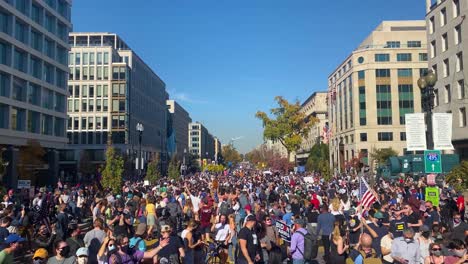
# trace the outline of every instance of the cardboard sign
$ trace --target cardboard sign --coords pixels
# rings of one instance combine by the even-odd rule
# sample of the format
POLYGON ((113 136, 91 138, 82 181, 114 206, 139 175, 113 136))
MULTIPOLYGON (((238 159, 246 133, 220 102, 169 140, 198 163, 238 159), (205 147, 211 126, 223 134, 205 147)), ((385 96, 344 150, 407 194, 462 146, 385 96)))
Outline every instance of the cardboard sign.
POLYGON ((278 220, 275 222, 275 226, 281 238, 286 241, 289 242, 291 241, 292 225, 291 226, 287 225, 284 221, 278 220))
POLYGON ((439 189, 436 187, 426 187, 425 190, 425 200, 427 201, 431 201, 434 206, 439 206, 439 189))

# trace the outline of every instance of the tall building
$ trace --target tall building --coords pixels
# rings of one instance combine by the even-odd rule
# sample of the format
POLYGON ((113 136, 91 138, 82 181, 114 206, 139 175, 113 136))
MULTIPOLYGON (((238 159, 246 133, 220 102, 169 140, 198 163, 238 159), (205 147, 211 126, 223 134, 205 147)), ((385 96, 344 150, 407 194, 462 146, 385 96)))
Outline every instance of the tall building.
POLYGON ((188 133, 189 123, 193 122, 190 117, 188 112, 174 100, 167 100, 167 104, 170 116, 172 126, 170 128, 168 125, 168 131, 171 131, 168 136, 168 147, 170 155, 176 154, 179 160, 182 160, 184 153, 188 153, 189 149, 188 146, 188 133))
POLYGON ((327 137, 326 133, 328 125, 327 113, 327 92, 314 92, 310 97, 306 99, 302 105, 300 111, 305 114, 307 120, 308 119, 316 118, 317 121, 310 130, 307 136, 302 139, 301 147, 298 151, 296 157, 300 165, 305 164, 310 152, 311 148, 316 144, 327 143, 327 137))
POLYGON ((144 161, 148 161, 156 154, 160 155, 163 165, 167 162, 166 152, 167 118, 168 112, 166 102, 168 95, 165 88, 165 84, 158 76, 118 35, 111 33, 71 33, 69 37, 69 43, 72 47, 69 56, 69 74, 68 90, 69 94, 68 103, 68 121, 67 134, 70 145, 68 150, 62 155, 61 165, 65 171, 73 171, 85 150, 95 165, 104 162, 105 149, 107 144, 111 144, 133 162, 139 155, 139 133, 136 128, 138 123, 143 124, 142 143, 142 156, 144 161))
POLYGON ((216 163, 218 161, 218 157, 222 154, 222 145, 220 140, 218 139, 220 138, 214 137, 214 146, 215 148, 214 153, 215 151, 214 155, 216 163))
POLYGON ((204 125, 198 122, 193 122, 188 125, 189 145, 189 151, 192 155, 196 155, 200 160, 200 165, 202 160, 207 159, 205 160, 210 161, 215 160, 215 141, 214 137, 210 134, 204 125))
POLYGON ((448 113, 452 113, 453 117, 452 132, 452 140, 456 153, 460 154, 462 159, 468 159, 468 138, 467 115, 468 97, 467 84, 468 69, 463 66, 468 64, 468 22, 467 18, 468 12, 468 1, 464 0, 438 0, 436 1, 426 0, 426 16, 428 44, 429 64, 429 69, 432 69, 437 76, 438 80, 435 86, 435 107, 434 112, 448 113))
POLYGON ((383 21, 336 69, 329 77, 328 116, 331 129, 330 152, 330 159, 331 165, 335 170, 342 171, 347 167, 347 163, 354 158, 360 158, 362 162, 372 165, 368 159, 368 153, 374 149, 393 148, 401 155, 406 152, 405 113, 421 112, 421 102, 420 91, 417 85, 417 80, 427 73, 426 28, 425 21, 383 21))
POLYGON ((68 32, 72 29, 71 18, 71 0, 51 0, 47 1, 31 0, 8 0, 0 2, 0 147, 3 151, 4 159, 8 164, 4 178, 4 185, 16 187, 18 176, 24 178, 25 175, 18 175, 17 166, 24 167, 29 167, 28 177, 33 185, 53 183, 58 177, 58 149, 64 148, 67 142, 65 134, 66 118, 67 77, 68 71, 67 62, 69 46, 68 41, 68 32), (46 165, 39 167, 33 167, 29 164, 20 164, 20 161, 25 162, 25 146, 29 140, 36 140, 45 151, 43 159, 46 165))

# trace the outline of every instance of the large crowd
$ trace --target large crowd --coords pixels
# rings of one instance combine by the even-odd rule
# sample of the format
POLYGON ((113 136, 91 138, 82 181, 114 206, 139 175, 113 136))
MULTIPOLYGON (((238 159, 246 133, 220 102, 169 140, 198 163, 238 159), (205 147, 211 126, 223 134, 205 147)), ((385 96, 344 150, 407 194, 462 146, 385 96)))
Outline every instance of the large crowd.
POLYGON ((227 174, 215 175, 204 173, 186 176, 179 180, 162 179, 152 185, 147 182, 125 182, 120 190, 108 190, 96 184, 59 185, 55 188, 38 188, 32 198, 13 188, 4 196, 0 206, 0 264, 21 263, 79 264, 94 263, 114 264, 151 263, 237 263, 241 264, 264 263, 323 263, 342 264, 346 263, 461 264, 468 260, 468 225, 465 221, 465 197, 444 183, 439 183, 437 199, 426 197, 427 182, 423 177, 416 181, 409 177, 393 181, 371 179, 372 203, 362 206, 362 177, 347 174, 337 175, 327 182, 318 175, 297 175, 265 174, 253 170, 241 177, 227 174), (88 221, 93 223, 91 229, 85 232, 80 228, 88 221))

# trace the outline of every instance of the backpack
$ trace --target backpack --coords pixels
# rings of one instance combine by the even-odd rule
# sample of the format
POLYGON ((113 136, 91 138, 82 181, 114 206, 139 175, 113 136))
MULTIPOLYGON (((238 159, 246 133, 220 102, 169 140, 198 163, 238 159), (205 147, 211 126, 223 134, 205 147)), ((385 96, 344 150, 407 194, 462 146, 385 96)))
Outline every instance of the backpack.
POLYGON ((296 231, 303 237, 304 241, 304 252, 302 252, 298 247, 297 249, 301 254, 303 257, 305 261, 309 261, 313 260, 317 257, 318 249, 318 245, 317 240, 314 234, 308 232, 304 234, 300 231, 296 231))
POLYGON ((357 257, 360 256, 361 256, 363 260, 362 263, 365 264, 380 264, 384 263, 382 261, 379 257, 378 258, 376 252, 373 248, 370 255, 367 254, 363 251, 362 250, 358 251, 354 249, 353 249, 346 260, 346 264, 354 264, 357 257))

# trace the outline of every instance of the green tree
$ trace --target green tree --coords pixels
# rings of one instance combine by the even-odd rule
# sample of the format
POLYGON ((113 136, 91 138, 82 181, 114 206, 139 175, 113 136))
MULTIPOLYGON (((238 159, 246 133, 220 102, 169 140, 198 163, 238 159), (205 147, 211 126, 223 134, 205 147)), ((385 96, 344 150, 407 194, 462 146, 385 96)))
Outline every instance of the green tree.
POLYGON ((300 147, 303 138, 307 138, 309 132, 311 128, 317 121, 315 117, 306 118, 306 115, 300 111, 301 105, 298 100, 292 104, 282 97, 278 96, 274 97, 278 104, 278 108, 271 108, 270 113, 274 116, 271 119, 265 112, 259 111, 254 115, 263 122, 264 131, 263 132, 263 137, 274 142, 280 142, 287 150, 289 159, 291 152, 297 151, 300 147))
POLYGON ((180 163, 177 158, 176 155, 173 155, 170 161, 168 169, 168 178, 173 179, 179 179, 180 175, 180 163))
POLYGON ((210 164, 206 166, 206 170, 210 172, 211 173, 220 173, 224 171, 224 166, 220 164, 216 165, 217 164, 210 164))
POLYGON ((232 144, 230 144, 222 146, 222 155, 224 158, 224 162, 227 164, 232 163, 233 166, 242 161, 241 155, 239 153, 232 144))
POLYGON ((445 180, 448 184, 452 185, 457 191, 464 191, 468 189, 468 161, 464 160, 456 167, 449 173, 446 175, 445 180))
POLYGON ((306 163, 306 169, 309 171, 313 171, 320 172, 321 176, 327 180, 330 179, 331 175, 331 171, 329 163, 329 148, 328 144, 315 144, 312 148, 309 154, 309 156, 306 163))
POLYGON ((160 166, 160 158, 158 154, 156 154, 156 155, 148 164, 145 180, 147 180, 152 184, 156 183, 161 177, 160 166))
POLYGON ((116 152, 115 148, 111 146, 107 146, 106 155, 106 163, 103 171, 102 172, 102 179, 101 183, 103 187, 111 189, 114 193, 119 193, 122 185, 122 176, 124 169, 124 162, 122 157, 118 154, 116 152))
POLYGON ((398 154, 398 152, 391 148, 383 148, 379 149, 373 149, 370 154, 370 158, 371 156, 372 160, 376 160, 379 165, 386 164, 387 161, 390 157, 399 155, 398 154))

